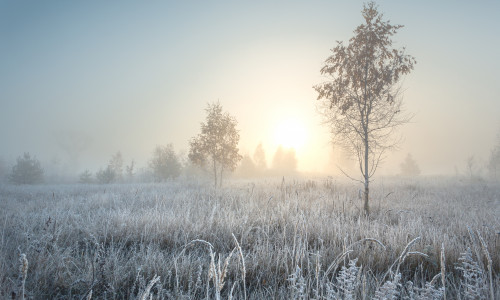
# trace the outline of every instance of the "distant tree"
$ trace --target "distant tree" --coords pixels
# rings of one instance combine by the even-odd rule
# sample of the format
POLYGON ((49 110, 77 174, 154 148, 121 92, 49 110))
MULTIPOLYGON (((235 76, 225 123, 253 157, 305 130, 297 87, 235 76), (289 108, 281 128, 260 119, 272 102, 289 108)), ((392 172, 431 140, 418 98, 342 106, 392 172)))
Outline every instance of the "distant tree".
POLYGON ((130 164, 126 166, 126 172, 127 178, 130 182, 134 180, 133 179, 135 174, 135 163, 133 159, 130 164))
POLYGON ((109 184, 115 182, 116 178, 116 175, 114 169, 110 166, 108 165, 105 169, 101 169, 97 172, 96 173, 96 179, 98 183, 103 184, 109 184))
POLYGON ((181 171, 181 165, 180 160, 176 154, 174 150, 173 144, 169 144, 166 146, 157 146, 153 152, 153 156, 150 162, 150 169, 152 170, 152 174, 155 181, 160 182, 169 179, 176 178, 180 175, 181 171))
POLYGON ((487 166, 489 174, 492 179, 496 180, 500 179, 500 132, 498 133, 496 145, 494 147, 491 151, 487 166))
POLYGON ((408 153, 403 163, 402 162, 400 166, 401 168, 401 174, 404 176, 416 176, 420 175, 420 169, 416 161, 415 161, 410 153, 408 153))
POLYGON ((263 147, 262 143, 258 143, 260 144, 256 147, 253 157, 253 160, 255 164, 256 169, 261 172, 265 171, 267 168, 267 164, 265 152, 263 148, 263 147))
POLYGON ((6 179, 7 173, 7 167, 5 162, 1 157, 0 159, 0 182, 4 181, 6 179))
POLYGON ((403 75, 410 73, 416 61, 412 56, 405 54, 405 49, 398 49, 392 48, 392 38, 403 25, 393 25, 382 19, 383 15, 379 13, 375 2, 369 2, 364 5, 362 13, 365 23, 357 27, 347 46, 340 42, 332 50, 333 54, 325 60, 325 65, 321 70, 321 74, 327 76, 331 79, 314 87, 318 93, 318 100, 324 99, 320 108, 325 119, 325 123, 329 125, 334 138, 334 142, 345 148, 357 158, 363 179, 358 181, 364 184, 364 213, 369 214, 369 187, 370 179, 374 174, 384 153, 395 145, 396 141, 393 137, 394 131, 399 127, 409 121, 409 116, 402 115, 402 97, 398 83, 403 75))
POLYGON ((214 186, 217 187, 217 183, 222 187, 222 177, 224 171, 234 171, 238 163, 243 158, 238 152, 238 145, 240 136, 236 127, 237 123, 236 119, 227 113, 224 113, 221 105, 218 103, 208 104, 206 111, 207 115, 205 123, 201 123, 201 133, 197 136, 191 139, 190 144, 190 151, 188 156, 191 162, 202 167, 211 167, 214 179, 214 186))
POLYGON ((120 151, 117 151, 111 158, 109 163, 109 167, 114 171, 115 176, 115 180, 120 181, 123 179, 123 157, 120 151))
POLYGON ((87 184, 92 183, 92 174, 87 168, 86 170, 82 172, 79 176, 79 182, 82 183, 87 184))
POLYGON ((82 153, 87 149, 91 142, 91 138, 86 134, 82 132, 71 130, 66 130, 55 133, 55 137, 56 143, 66 154, 68 158, 68 164, 69 170, 74 171, 78 169, 79 159, 82 153))
POLYGON ((274 155, 272 163, 273 170, 281 175, 286 174, 292 174, 296 172, 297 164, 296 152, 294 148, 285 149, 280 145, 277 149, 274 155))
POLYGON ((237 174, 238 174, 243 177, 252 177, 256 175, 256 166, 253 161, 251 157, 247 154, 245 155, 244 155, 237 170, 237 174))
POLYGON ((481 175, 481 169, 479 165, 476 160, 476 158, 472 155, 470 155, 466 160, 465 165, 466 163, 466 169, 467 175, 471 180, 475 179, 479 179, 481 175))
POLYGON ((8 177, 10 182, 17 184, 32 184, 41 183, 43 180, 44 171, 41 166, 40 162, 34 157, 32 158, 29 153, 24 153, 24 155, 17 158, 16 164, 12 167, 12 171, 8 177))

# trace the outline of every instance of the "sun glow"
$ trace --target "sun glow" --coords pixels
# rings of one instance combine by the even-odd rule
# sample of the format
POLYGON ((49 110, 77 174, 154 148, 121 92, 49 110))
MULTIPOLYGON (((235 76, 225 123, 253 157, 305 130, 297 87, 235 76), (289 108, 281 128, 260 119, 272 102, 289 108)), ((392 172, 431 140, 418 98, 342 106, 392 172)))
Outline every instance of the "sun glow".
POLYGON ((293 119, 289 119, 278 124, 275 130, 275 140, 278 144, 283 146, 287 148, 293 148, 297 150, 303 146, 306 140, 307 134, 304 125, 298 120, 293 119))

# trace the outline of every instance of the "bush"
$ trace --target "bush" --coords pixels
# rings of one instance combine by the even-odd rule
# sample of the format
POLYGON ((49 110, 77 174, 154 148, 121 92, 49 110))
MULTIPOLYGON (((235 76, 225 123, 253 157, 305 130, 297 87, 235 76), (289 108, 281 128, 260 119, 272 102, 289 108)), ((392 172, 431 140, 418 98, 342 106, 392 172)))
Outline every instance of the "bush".
POLYGON ((96 174, 96 179, 98 183, 103 184, 108 184, 114 182, 116 178, 116 174, 112 167, 110 166, 109 166, 105 169, 100 169, 96 174))
POLYGON ((8 177, 10 182, 17 184, 34 184, 39 183, 43 181, 43 177, 44 171, 41 166, 40 162, 34 156, 32 159, 29 153, 24 153, 24 155, 17 158, 16 164, 12 167, 12 171, 8 177))

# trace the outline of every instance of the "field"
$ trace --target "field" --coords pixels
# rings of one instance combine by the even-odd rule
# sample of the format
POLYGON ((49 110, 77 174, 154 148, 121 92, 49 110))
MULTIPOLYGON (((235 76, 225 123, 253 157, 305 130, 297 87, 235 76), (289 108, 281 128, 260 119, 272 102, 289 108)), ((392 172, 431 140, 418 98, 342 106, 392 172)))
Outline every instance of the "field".
POLYGON ((23 292, 30 299, 151 299, 258 299, 395 299, 500 299, 500 185, 487 182, 470 182, 454 178, 398 179, 380 178, 371 189, 371 213, 368 218, 362 214, 358 188, 351 182, 331 178, 281 179, 227 182, 223 189, 215 191, 208 183, 182 180, 159 184, 74 185, 30 186, 0 185, 0 298, 19 297, 23 292))

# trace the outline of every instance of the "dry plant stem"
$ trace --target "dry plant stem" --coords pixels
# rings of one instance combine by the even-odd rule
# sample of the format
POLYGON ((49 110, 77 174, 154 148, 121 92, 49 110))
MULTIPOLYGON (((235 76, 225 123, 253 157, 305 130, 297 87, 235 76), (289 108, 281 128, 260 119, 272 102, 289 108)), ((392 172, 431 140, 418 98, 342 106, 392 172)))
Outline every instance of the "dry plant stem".
POLYGON ((91 300, 92 296, 92 291, 91 289, 86 298, 86 300, 91 300))
POLYGON ((384 282, 386 277, 390 274, 392 273, 392 269, 397 262, 397 266, 395 274, 396 276, 399 272, 400 266, 408 254, 408 251, 411 246, 422 237, 417 237, 408 243, 396 261, 392 264, 388 270, 382 278, 382 282, 384 282))
POLYGON ((159 276, 155 274, 155 275, 151 281, 148 284, 145 290, 140 298, 140 300, 145 300, 150 297, 150 292, 153 286, 160 280, 160 276, 159 276))
POLYGON ((479 231, 477 231, 477 234, 480 241, 483 252, 487 259, 488 264, 487 268, 488 268, 490 291, 491 300, 494 300, 494 289, 493 284, 492 265, 492 260, 488 251, 487 246, 479 231))
POLYGON ((367 291, 366 286, 366 274, 363 274, 362 285, 362 300, 365 300, 366 298, 366 293, 367 295, 366 289, 367 291))
POLYGON ((472 230, 468 225, 467 228, 471 241, 473 245, 473 248, 475 252, 477 259, 478 264, 480 265, 481 269, 484 269, 484 265, 482 259, 480 259, 481 255, 480 254, 479 245, 478 247, 477 241, 472 230))
POLYGON ((408 254, 408 251, 411 246, 416 242, 421 239, 421 237, 417 237, 414 239, 409 243, 407 245, 404 249, 400 256, 398 260, 398 263, 396 273, 397 275, 399 272, 400 266, 408 254))
POLYGON ((440 273, 438 274, 436 274, 432 279, 430 282, 431 286, 432 284, 433 286, 438 279, 439 278, 441 278, 442 274, 440 273))
POLYGON ((20 261, 19 270, 20 281, 18 293, 19 293, 19 299, 25 300, 25 284, 27 276, 28 266, 28 261, 25 254, 24 253, 20 255, 19 263, 20 261))
POLYGON ((328 275, 331 272, 335 273, 339 265, 340 261, 344 259, 349 253, 353 252, 352 250, 348 250, 337 257, 330 265, 325 272, 324 276, 328 275))
POLYGON ((441 268, 441 279, 443 287, 443 294, 444 300, 446 300, 446 280, 445 276, 446 272, 445 267, 445 258, 444 243, 442 243, 441 250, 440 260, 441 268))
POLYGON ((361 243, 365 241, 373 242, 378 244, 385 250, 386 250, 386 246, 383 243, 376 239, 372 238, 364 238, 354 243, 347 247, 347 249, 351 248, 357 244, 361 243))
POLYGON ((320 273, 321 265, 319 257, 320 257, 319 251, 317 251, 316 256, 316 266, 315 270, 316 284, 316 298, 318 299, 320 298, 319 293, 320 289, 319 285, 320 277, 319 279, 320 273))
POLYGON ((236 280, 233 284, 231 289, 229 295, 228 299, 231 300, 232 300, 234 289, 237 283, 237 282, 236 280))
MULTIPOLYGON (((211 278, 214 284, 215 292, 215 299, 219 300, 221 297, 220 293, 225 284, 225 279, 230 259, 236 248, 234 248, 226 258, 222 267, 221 266, 221 257, 219 253, 217 263, 215 257, 216 253, 212 251, 212 248, 209 248, 210 252, 210 257, 211 259, 209 271, 209 282, 211 278)), ((208 296, 208 283, 207 285, 207 298, 208 296)))
POLYGON ((428 258, 430 257, 426 254, 421 252, 415 251, 410 251, 412 252, 408 252, 407 255, 408 256, 413 255, 417 255, 422 256, 426 258, 428 258))
POLYGON ((179 280, 178 271, 177 260, 174 260, 174 268, 175 272, 176 286, 176 290, 178 293, 179 289, 179 280))
POLYGON ((241 261, 241 274, 243 283, 244 297, 245 300, 247 299, 246 284, 246 270, 244 256, 242 250, 238 241, 233 233, 232 232, 232 236, 236 244, 236 246, 238 250, 239 257, 241 261))

